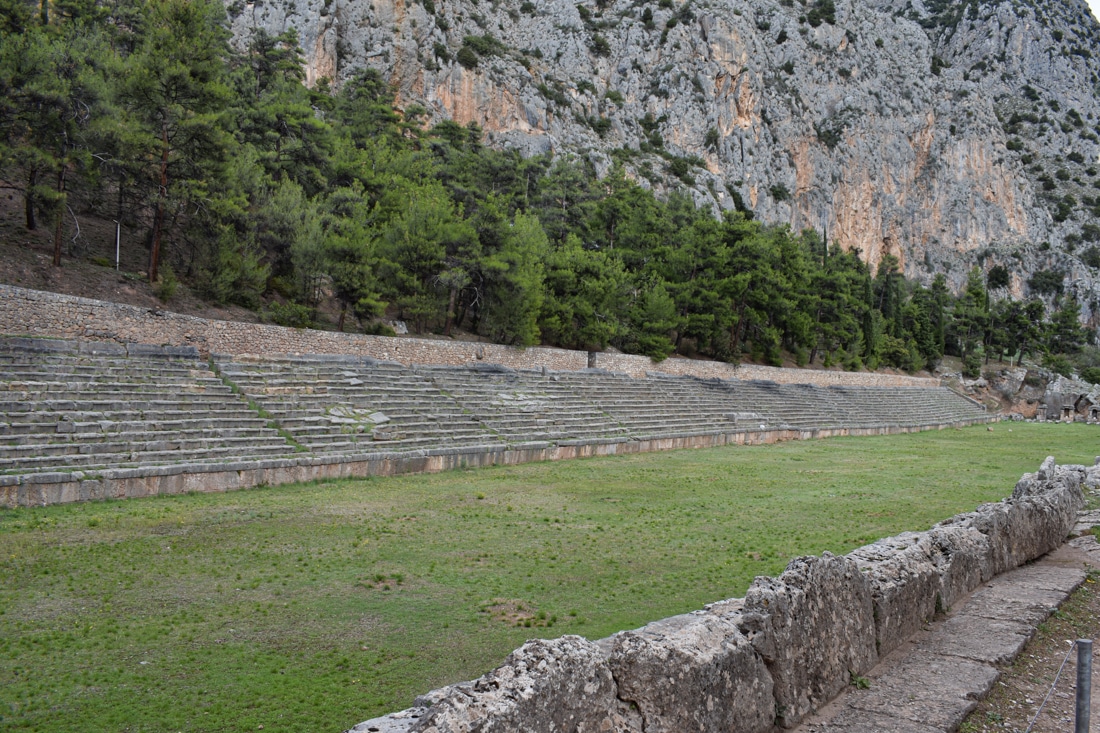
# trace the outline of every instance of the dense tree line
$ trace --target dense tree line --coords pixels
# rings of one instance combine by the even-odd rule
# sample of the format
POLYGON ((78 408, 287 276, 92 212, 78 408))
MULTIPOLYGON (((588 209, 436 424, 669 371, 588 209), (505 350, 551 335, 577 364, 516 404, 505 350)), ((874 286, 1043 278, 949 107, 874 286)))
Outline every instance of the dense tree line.
POLYGON ((872 274, 857 254, 827 244, 814 232, 763 225, 741 210, 718 218, 681 192, 660 200, 616 168, 601 180, 583 159, 531 157, 486 148, 479 128, 444 122, 428 128, 421 108, 394 109, 392 92, 375 71, 361 71, 335 89, 326 81, 307 89, 296 34, 255 33, 244 52, 233 52, 219 0, 0 0, 0 178, 23 196, 27 228, 54 227, 55 264, 61 264, 63 225, 74 200, 106 218, 135 220, 147 231, 148 277, 155 283, 181 276, 208 298, 258 308, 264 302, 275 321, 307 326, 324 294, 340 302, 340 328, 380 332, 383 313, 404 320, 417 332, 465 329, 502 343, 598 349, 610 346, 663 359, 675 350, 733 361, 745 356, 777 364, 785 352, 801 362, 914 370, 934 365, 945 353, 959 354, 972 369, 987 354, 1073 354, 1087 341, 1074 300, 1059 296, 1049 317, 1044 301, 991 300, 989 292, 1002 286, 975 270, 963 294, 952 296, 941 275, 929 288, 904 279, 890 256, 872 274))

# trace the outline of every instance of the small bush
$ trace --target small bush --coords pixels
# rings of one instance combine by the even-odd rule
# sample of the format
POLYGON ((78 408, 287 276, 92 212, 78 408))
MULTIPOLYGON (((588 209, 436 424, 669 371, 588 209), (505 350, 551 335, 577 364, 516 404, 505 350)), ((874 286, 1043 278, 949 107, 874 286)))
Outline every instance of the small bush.
POLYGON ((962 372, 963 376, 969 379, 975 379, 979 377, 981 373, 982 353, 978 350, 971 350, 964 358, 962 372))
POLYGON ((1045 295, 1058 295, 1062 293, 1064 275, 1061 271, 1055 270, 1040 270, 1035 272, 1028 281, 1028 285, 1031 290, 1037 293, 1045 295))
POLYGON ((1085 250, 1081 254, 1081 259, 1083 263, 1090 267, 1100 269, 1100 248, 1094 245, 1085 250))
POLYGON ((473 69, 477 68, 479 61, 478 55, 473 49, 468 46, 463 46, 458 52, 456 57, 459 64, 467 69, 473 69))
POLYGON ((1043 365, 1047 368, 1064 377, 1070 378, 1073 373, 1073 365, 1066 355, 1058 354, 1044 356, 1043 365))
POLYGON ((160 268, 160 276, 158 281, 154 287, 154 293, 161 302, 166 303, 173 297, 177 290, 179 283, 172 269, 169 266, 165 265, 160 268))
POLYGON ((272 302, 268 309, 268 316, 270 320, 279 325, 296 328, 310 328, 313 324, 313 309, 308 306, 292 302, 286 303, 272 302))
POLYGON ((790 192, 784 184, 781 183, 771 186, 769 190, 773 199, 778 202, 787 201, 790 197, 790 192))
POLYGON ((366 324, 363 329, 363 334, 382 336, 389 336, 393 337, 397 336, 396 331, 389 325, 380 321, 373 321, 373 322, 366 324))
POLYGON ((1091 384, 1100 384, 1100 367, 1088 367, 1081 370, 1080 375, 1082 380, 1091 384))
POLYGON ((602 117, 590 116, 587 121, 590 127, 601 137, 603 137, 610 131, 612 124, 610 119, 602 117))
POLYGON ((716 150, 719 142, 719 134, 717 128, 712 127, 707 130, 704 141, 706 147, 716 150))
POLYGON ((834 0, 816 0, 806 16, 806 20, 811 26, 816 27, 820 26, 823 21, 831 25, 835 25, 835 5, 834 0))

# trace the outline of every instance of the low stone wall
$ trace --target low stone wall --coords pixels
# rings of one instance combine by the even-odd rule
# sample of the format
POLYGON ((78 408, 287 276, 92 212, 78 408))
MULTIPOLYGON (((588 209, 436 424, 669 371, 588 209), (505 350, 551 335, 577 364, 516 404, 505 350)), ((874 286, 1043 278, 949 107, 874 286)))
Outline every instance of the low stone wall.
MULTIPOLYGON (((757 445, 785 441, 836 437, 898 434, 965 426, 970 422, 924 426, 900 427, 751 430, 643 440, 612 439, 548 443, 530 443, 516 449, 501 446, 469 447, 401 452, 271 459, 223 464, 181 464, 95 471, 49 472, 0 476, 0 507, 10 508, 107 499, 137 498, 193 492, 210 493, 315 480, 437 472, 456 469, 546 461, 733 445, 757 445)), ((995 419, 989 416, 973 422, 986 422, 995 419)))
POLYGON ((855 550, 847 556, 800 557, 792 561, 778 578, 757 577, 743 598, 722 601, 695 612, 657 622, 595 642, 576 636, 530 641, 512 653, 502 666, 475 681, 451 686, 418 698, 415 708, 361 724, 352 730, 392 733, 522 733, 548 730, 671 733, 694 730, 733 730, 754 733, 793 727, 841 693, 854 675, 862 675, 930 618, 990 578, 1053 550, 1064 541, 1085 501, 1081 485, 1100 486, 1100 466, 1059 466, 1049 457, 1036 474, 1025 474, 1009 498, 954 517, 925 532, 901 534, 855 550))
POLYGON ((814 384, 822 386, 900 386, 939 387, 939 380, 893 375, 776 368, 671 358, 657 364, 647 357, 546 348, 518 348, 484 343, 339 333, 261 324, 202 319, 163 311, 0 285, 0 334, 95 341, 194 347, 204 356, 214 353, 238 355, 262 355, 345 354, 413 364, 460 366, 482 363, 500 364, 515 369, 546 369, 568 371, 594 367, 641 377, 650 372, 699 377, 814 384))

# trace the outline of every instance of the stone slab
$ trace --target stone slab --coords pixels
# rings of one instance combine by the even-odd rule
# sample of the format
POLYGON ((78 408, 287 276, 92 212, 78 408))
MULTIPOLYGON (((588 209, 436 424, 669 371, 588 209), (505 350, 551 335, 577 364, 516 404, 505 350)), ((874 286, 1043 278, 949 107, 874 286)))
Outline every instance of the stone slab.
POLYGON ((961 614, 945 620, 936 633, 918 643, 918 653, 960 657, 990 664, 1002 664, 1012 661, 1020 652, 1033 633, 1034 628, 1026 622, 995 619, 961 614))
POLYGON ((1065 595, 1076 589, 1085 580, 1085 571, 1079 567, 1069 567, 1059 566, 1048 563, 1034 563, 1023 566, 1004 574, 998 578, 998 585, 1006 585, 1010 584, 1023 585, 1059 592, 1065 595))
POLYGON ((1090 534, 1073 539, 1068 544, 1085 555, 1095 565, 1100 566, 1100 542, 1098 542, 1096 537, 1090 534))
POLYGON ((413 708, 363 722, 346 731, 345 733, 407 733, 418 721, 422 714, 426 712, 426 708, 413 708))
POLYGON ((848 709, 829 722, 806 726, 806 733, 943 733, 943 730, 912 721, 905 718, 871 712, 848 709))
POLYGON ((1007 621, 1022 621, 1033 626, 1037 625, 1050 616, 1065 597, 1064 593, 1043 589, 1015 586, 1000 586, 980 590, 968 601, 965 615, 1007 621))
POLYGON ((847 703, 851 709, 903 718, 942 730, 956 730, 980 699, 987 695, 998 676, 998 671, 990 665, 947 656, 921 654, 911 657, 895 667, 882 677, 871 680, 871 687, 865 690, 855 690, 848 694, 847 703))

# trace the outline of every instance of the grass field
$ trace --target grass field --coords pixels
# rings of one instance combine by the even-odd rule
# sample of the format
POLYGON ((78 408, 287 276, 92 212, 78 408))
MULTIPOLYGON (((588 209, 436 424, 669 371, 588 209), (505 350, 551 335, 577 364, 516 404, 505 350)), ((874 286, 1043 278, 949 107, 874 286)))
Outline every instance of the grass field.
POLYGON ((174 731, 337 731, 384 712, 408 706, 418 692, 487 672, 526 639, 576 633, 595 638, 743 593, 755 575, 780 573, 790 557, 829 550, 838 553, 905 529, 921 529, 962 510, 1008 495, 1019 476, 1054 454, 1060 463, 1090 463, 1100 449, 1096 426, 1001 423, 991 433, 984 427, 877 438, 840 439, 656 454, 391 478, 279 487, 228 493, 0 511, 0 730, 174 731))

